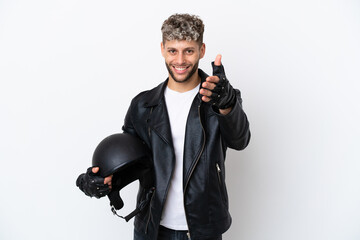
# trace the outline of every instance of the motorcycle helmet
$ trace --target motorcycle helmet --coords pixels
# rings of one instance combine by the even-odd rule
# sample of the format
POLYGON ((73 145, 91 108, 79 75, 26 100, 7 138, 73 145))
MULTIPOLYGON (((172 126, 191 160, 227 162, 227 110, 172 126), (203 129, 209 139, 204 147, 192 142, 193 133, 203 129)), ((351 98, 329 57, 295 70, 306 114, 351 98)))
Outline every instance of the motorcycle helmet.
MULTIPOLYGON (((148 195, 152 195, 154 190, 153 185, 152 163, 150 151, 145 143, 138 138, 128 133, 119 133, 108 136, 99 143, 94 152, 92 162, 93 167, 99 167, 99 175, 104 178, 113 175, 112 182, 112 187, 111 191, 108 195, 110 202, 112 212, 117 215, 116 210, 121 209, 124 205, 123 201, 120 195, 120 190, 129 184, 137 180, 139 180, 141 186, 145 189, 149 189, 148 195)), ((126 217, 122 217, 127 221, 141 211, 148 204, 149 196, 144 199, 148 202, 137 203, 137 208, 131 214, 126 217)))

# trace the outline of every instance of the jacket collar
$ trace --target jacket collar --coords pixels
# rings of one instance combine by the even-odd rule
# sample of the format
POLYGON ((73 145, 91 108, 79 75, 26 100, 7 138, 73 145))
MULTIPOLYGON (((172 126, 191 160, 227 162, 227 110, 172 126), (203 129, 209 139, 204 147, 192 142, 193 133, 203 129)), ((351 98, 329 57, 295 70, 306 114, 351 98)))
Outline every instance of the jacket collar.
MULTIPOLYGON (((167 79, 156 87, 152 89, 146 94, 145 98, 145 102, 144 106, 147 107, 153 107, 160 104, 160 102, 163 98, 164 96, 164 92, 167 85, 169 79, 167 77, 167 79)), ((198 73, 201 79, 201 83, 205 81, 208 76, 204 71, 199 68, 198 71, 198 73)), ((198 92, 197 97, 201 99, 201 97, 199 93, 198 92)))

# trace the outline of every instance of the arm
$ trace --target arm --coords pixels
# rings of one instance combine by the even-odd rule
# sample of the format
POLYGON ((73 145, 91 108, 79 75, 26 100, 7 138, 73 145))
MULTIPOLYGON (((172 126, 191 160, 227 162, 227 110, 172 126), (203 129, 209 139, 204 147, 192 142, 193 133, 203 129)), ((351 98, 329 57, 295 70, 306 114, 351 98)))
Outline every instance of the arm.
POLYGON ((221 55, 217 55, 216 60, 212 63, 213 71, 213 76, 209 76, 202 84, 202 87, 199 93, 203 95, 202 100, 205 102, 212 102, 214 111, 217 113, 220 125, 221 134, 227 146, 237 150, 242 150, 248 145, 250 138, 249 122, 242 108, 242 101, 240 91, 234 89, 226 78, 225 71, 221 62, 221 55))
POLYGON ((227 146, 233 149, 238 150, 242 150, 246 148, 250 140, 251 136, 249 127, 249 123, 246 115, 242 108, 242 101, 240 91, 236 89, 235 91, 237 100, 229 113, 225 115, 221 114, 222 113, 218 114, 219 124, 221 134, 227 146))

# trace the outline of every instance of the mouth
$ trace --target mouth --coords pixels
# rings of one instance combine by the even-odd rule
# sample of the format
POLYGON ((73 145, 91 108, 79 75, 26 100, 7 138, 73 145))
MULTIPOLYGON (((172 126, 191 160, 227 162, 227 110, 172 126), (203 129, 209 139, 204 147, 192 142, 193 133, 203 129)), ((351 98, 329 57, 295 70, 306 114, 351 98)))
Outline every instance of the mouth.
POLYGON ((189 66, 172 66, 172 67, 177 74, 183 74, 187 72, 187 70, 191 67, 189 66))

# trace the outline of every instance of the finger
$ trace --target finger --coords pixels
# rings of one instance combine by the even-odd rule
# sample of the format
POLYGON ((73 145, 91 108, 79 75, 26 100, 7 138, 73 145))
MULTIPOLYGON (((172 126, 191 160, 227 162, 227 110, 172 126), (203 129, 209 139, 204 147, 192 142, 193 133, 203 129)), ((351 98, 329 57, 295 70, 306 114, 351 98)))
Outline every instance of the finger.
POLYGON ((215 84, 211 82, 203 82, 202 85, 202 87, 207 89, 212 90, 215 88, 216 84, 215 84))
POLYGON ((202 88, 201 88, 199 92, 200 92, 201 95, 209 97, 212 95, 212 92, 209 90, 202 88))
POLYGON ((207 82, 218 83, 220 79, 219 78, 218 76, 210 76, 206 78, 206 80, 207 82))
POLYGON ((211 101, 211 99, 210 98, 206 96, 202 96, 202 101, 207 102, 211 101))
POLYGON ((112 183, 112 179, 113 175, 109 176, 104 179, 104 184, 106 184, 111 185, 112 183))
POLYGON ((99 171, 99 167, 93 167, 92 170, 93 173, 97 173, 99 171))
POLYGON ((111 185, 112 185, 112 180, 110 179, 105 179, 104 182, 104 184, 111 185))
POLYGON ((221 65, 221 61, 222 55, 220 54, 218 54, 215 59, 214 65, 219 66, 221 65))

